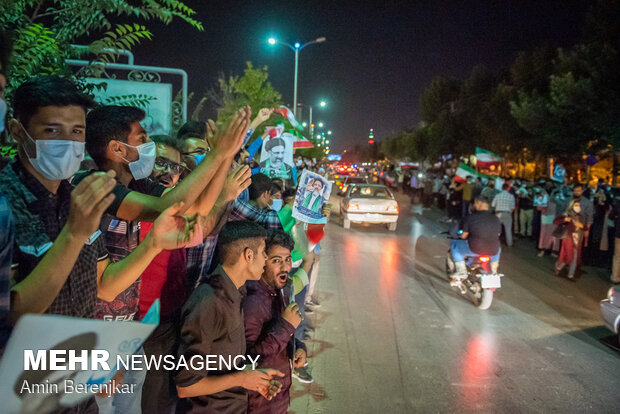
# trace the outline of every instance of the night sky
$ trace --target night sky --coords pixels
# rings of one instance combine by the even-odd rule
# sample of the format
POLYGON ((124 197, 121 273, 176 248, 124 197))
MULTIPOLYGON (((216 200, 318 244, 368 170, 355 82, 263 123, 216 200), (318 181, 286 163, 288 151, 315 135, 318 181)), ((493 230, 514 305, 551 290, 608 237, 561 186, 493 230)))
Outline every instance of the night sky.
MULTIPOLYGON (((270 35, 292 44, 297 41, 303 43, 325 35, 327 42, 309 46, 300 53, 298 101, 316 105, 322 98, 328 101, 329 109, 314 108, 314 121, 325 121, 327 128, 333 130, 332 151, 337 153, 358 143, 366 143, 369 128, 374 128, 376 137, 380 140, 419 121, 419 98, 426 85, 437 75, 465 78, 474 66, 482 63, 493 69, 509 64, 520 50, 529 50, 545 41, 555 46, 567 47, 578 41, 585 14, 591 2, 571 0, 557 1, 418 1, 351 2, 338 0, 305 2, 265 1, 208 1, 186 0, 186 4, 195 9, 206 30, 199 33, 179 19, 168 26, 151 22, 145 23, 155 36, 153 40, 135 48, 136 64, 178 67, 188 71, 191 90, 200 93, 215 85, 218 73, 241 74, 247 60, 258 66, 268 65, 271 83, 282 93, 284 102, 292 107, 293 91, 294 53, 284 46, 266 44, 270 35)), ((308 118, 306 109, 302 120, 308 118)))

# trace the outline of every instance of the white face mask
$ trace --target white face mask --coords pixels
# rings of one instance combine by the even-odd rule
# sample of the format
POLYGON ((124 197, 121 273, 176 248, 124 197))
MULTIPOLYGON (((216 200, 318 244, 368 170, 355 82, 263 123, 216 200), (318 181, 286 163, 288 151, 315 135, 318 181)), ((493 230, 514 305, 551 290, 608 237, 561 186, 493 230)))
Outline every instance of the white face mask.
POLYGON ((84 159, 85 143, 71 140, 34 140, 20 122, 22 129, 30 140, 35 143, 36 153, 36 158, 30 157, 24 149, 29 158, 29 160, 34 169, 50 180, 60 180, 67 179, 74 175, 79 169, 80 163, 84 159))
POLYGON ((133 177, 136 180, 147 178, 151 173, 153 169, 156 157, 156 143, 152 141, 136 146, 120 142, 123 144, 137 149, 139 158, 135 161, 131 162, 123 158, 123 160, 128 161, 128 166, 133 177))

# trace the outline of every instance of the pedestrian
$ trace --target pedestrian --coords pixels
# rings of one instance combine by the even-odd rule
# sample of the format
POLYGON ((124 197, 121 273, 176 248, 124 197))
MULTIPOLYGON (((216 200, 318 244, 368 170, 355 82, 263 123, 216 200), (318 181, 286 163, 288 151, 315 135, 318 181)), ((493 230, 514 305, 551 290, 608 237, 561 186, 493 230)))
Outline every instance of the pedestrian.
POLYGON ((581 201, 573 199, 569 205, 567 212, 562 216, 557 218, 555 222, 563 230, 556 233, 561 239, 561 248, 559 256, 556 262, 554 274, 559 277, 563 269, 568 266, 568 271, 567 278, 574 282, 577 268, 581 262, 581 257, 583 245, 586 222, 581 205, 581 201))
POLYGON ((462 192, 461 202, 461 217, 464 217, 470 213, 470 205, 473 199, 475 184, 473 177, 474 176, 468 175, 465 182, 457 185, 456 190, 462 192))
POLYGON ((246 284, 247 293, 243 301, 247 354, 260 357, 259 368, 271 367, 285 373, 281 379, 282 389, 271 401, 266 400, 259 392, 248 391, 249 401, 248 413, 262 412, 277 413, 286 413, 290 403, 290 390, 292 378, 292 367, 299 368, 305 365, 307 357, 306 345, 294 337, 295 330, 302 320, 299 304, 289 301, 282 290, 286 285, 292 266, 292 253, 294 242, 291 236, 281 231, 274 231, 267 237, 266 246, 267 259, 262 276, 258 281, 249 280, 246 284))
POLYGON ((610 217, 614 222, 614 252, 613 257, 611 278, 611 282, 615 284, 620 284, 620 202, 616 201, 613 206, 612 214, 611 212, 610 217))
POLYGON ((248 188, 249 194, 249 201, 244 201, 238 198, 234 203, 230 215, 229 221, 246 220, 255 222, 269 230, 282 230, 282 225, 278 216, 277 212, 270 208, 273 202, 272 197, 272 180, 266 174, 258 173, 251 176, 251 183, 248 188))
POLYGON ((509 184, 505 183, 502 186, 502 191, 497 195, 495 197, 492 202, 492 206, 494 207, 496 216, 500 219, 503 227, 507 246, 511 247, 513 243, 512 236, 512 216, 515 209, 515 198, 509 191, 509 184))
MULTIPOLYGON (((261 278, 266 261, 265 246, 266 230, 256 223, 248 221, 234 221, 226 224, 220 233, 218 244, 220 263, 216 269, 193 293, 183 308, 181 318, 181 342, 179 353, 188 361, 194 356, 216 355, 224 358, 245 355, 247 350, 244 325, 244 316, 242 304, 243 295, 240 290, 248 280, 257 280, 261 278)), ((283 377, 283 373, 273 369, 236 371, 224 365, 218 366, 216 370, 199 369, 196 364, 190 364, 176 373, 176 384, 179 397, 188 399, 191 412, 216 412, 246 413, 248 408, 248 399, 247 390, 255 391, 270 400, 279 390, 280 383, 276 379, 283 377)))
POLYGON ((548 198, 548 201, 545 207, 539 205, 537 208, 541 214, 541 226, 538 247, 539 250, 538 257, 541 257, 554 251, 559 251, 559 240, 553 237, 553 233, 555 228, 554 221, 558 213, 558 208, 557 197, 562 197, 561 191, 555 190, 551 197, 548 198))
POLYGON ((516 191, 517 197, 518 195, 517 203, 519 211, 519 235, 522 237, 532 237, 532 225, 534 208, 533 207, 533 199, 532 195, 525 184, 522 184, 520 188, 516 191))

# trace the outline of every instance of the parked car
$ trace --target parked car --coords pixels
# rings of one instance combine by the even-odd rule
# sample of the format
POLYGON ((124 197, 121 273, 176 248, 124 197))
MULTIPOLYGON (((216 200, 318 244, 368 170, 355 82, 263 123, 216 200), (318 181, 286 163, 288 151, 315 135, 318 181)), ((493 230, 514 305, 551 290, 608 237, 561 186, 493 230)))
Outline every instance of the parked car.
POLYGON ((395 231, 397 227, 398 216, 399 210, 397 202, 391 192, 386 186, 378 184, 354 183, 348 186, 345 194, 342 199, 340 209, 343 219, 343 227, 347 229, 350 228, 351 223, 379 223, 386 224, 390 231, 395 231))
POLYGON ((616 334, 620 341, 620 285, 617 285, 609 289, 607 298, 601 301, 601 312, 606 325, 606 326, 616 334))

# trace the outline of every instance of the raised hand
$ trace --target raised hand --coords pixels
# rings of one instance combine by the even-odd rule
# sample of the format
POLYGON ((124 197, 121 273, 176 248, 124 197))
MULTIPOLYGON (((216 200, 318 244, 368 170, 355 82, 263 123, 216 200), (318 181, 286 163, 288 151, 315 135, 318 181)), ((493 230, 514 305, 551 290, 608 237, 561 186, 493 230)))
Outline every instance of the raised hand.
POLYGON ((223 132, 213 137, 213 149, 225 157, 230 158, 234 157, 240 149, 243 143, 250 121, 251 111, 250 107, 244 107, 237 112, 230 123, 223 132))
POLYGON ((269 118, 272 114, 274 110, 273 108, 261 108, 256 117, 252 122, 252 126, 255 128, 269 119, 269 118))
POLYGON ((230 172, 227 177, 222 191, 226 201, 232 201, 238 198, 241 193, 251 184, 251 169, 246 165, 240 165, 230 172))
POLYGON ((217 135, 217 128, 216 124, 213 120, 209 119, 206 123, 207 131, 207 138, 211 138, 217 135))
POLYGON ((115 196, 111 192, 116 184, 115 172, 111 170, 105 173, 101 172, 94 173, 83 179, 73 190, 71 194, 71 205, 67 224, 69 232, 75 237, 85 240, 98 230, 102 215, 113 201, 115 196))
POLYGON ((201 230, 198 218, 198 214, 182 216, 177 213, 182 210, 184 203, 180 202, 175 204, 162 212, 155 221, 149 235, 152 239, 153 246, 157 248, 170 250, 187 247, 197 238, 196 235, 201 235, 201 230))

